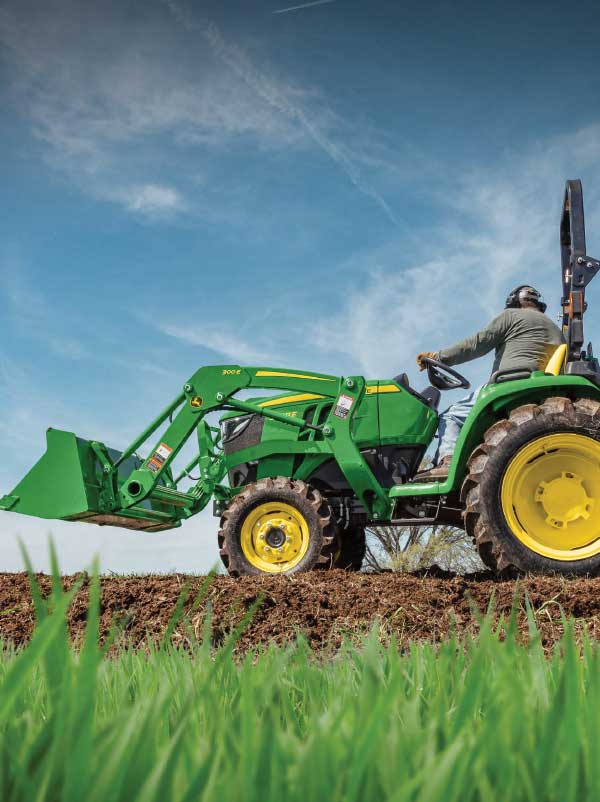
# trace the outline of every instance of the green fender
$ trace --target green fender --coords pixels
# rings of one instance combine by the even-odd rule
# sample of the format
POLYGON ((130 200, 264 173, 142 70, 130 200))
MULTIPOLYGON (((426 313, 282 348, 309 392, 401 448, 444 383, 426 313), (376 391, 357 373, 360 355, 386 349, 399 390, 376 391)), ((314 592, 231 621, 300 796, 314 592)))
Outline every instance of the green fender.
POLYGON ((458 440, 447 480, 443 482, 406 484, 394 487, 390 492, 390 498, 417 496, 445 495, 449 493, 459 491, 464 478, 467 461, 474 448, 482 441, 485 431, 497 420, 505 416, 506 410, 528 403, 538 403, 545 398, 566 393, 571 397, 592 397, 600 400, 600 388, 584 377, 567 375, 552 376, 536 371, 530 378, 486 385, 481 391, 473 408, 462 429, 458 440))

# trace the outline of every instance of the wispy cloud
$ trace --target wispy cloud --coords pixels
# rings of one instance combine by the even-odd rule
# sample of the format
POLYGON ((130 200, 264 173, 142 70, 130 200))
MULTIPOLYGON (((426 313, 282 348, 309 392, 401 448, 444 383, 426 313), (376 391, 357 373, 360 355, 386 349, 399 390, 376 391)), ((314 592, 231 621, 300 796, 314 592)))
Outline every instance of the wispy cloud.
POLYGON ((161 221, 184 216, 220 219, 214 201, 205 199, 190 182, 190 161, 196 172, 209 172, 213 161, 206 154, 241 145, 258 146, 260 153, 280 153, 282 149, 317 148, 331 160, 356 190, 369 199, 396 225, 399 220, 378 185, 385 181, 388 169, 373 169, 373 158, 380 146, 372 131, 363 137, 365 126, 341 117, 324 95, 264 63, 259 68, 247 52, 209 20, 193 17, 173 0, 163 1, 180 26, 165 27, 159 4, 135 28, 118 3, 110 5, 110 25, 100 4, 81 4, 73 0, 57 0, 41 5, 33 0, 7 0, 0 14, 0 44, 4 49, 6 82, 11 81, 14 99, 25 110, 47 162, 92 197, 117 204, 133 215, 161 221), (182 33, 182 28, 199 36, 202 44, 182 33))
MULTIPOLYGON (((565 179, 583 175, 586 192, 587 221, 599 220, 600 210, 598 187, 600 180, 600 127, 596 126, 539 144, 534 151, 508 154, 506 162, 494 170, 473 169, 467 177, 460 178, 436 199, 442 205, 439 225, 414 243, 414 260, 406 262, 406 240, 392 240, 376 250, 356 254, 339 268, 340 275, 362 276, 346 293, 341 312, 311 323, 302 336, 322 351, 337 352, 359 373, 385 377, 404 370, 415 373, 414 356, 419 350, 435 350, 473 332, 501 310, 508 290, 517 283, 530 282, 541 288, 549 302, 549 315, 557 313, 560 293, 558 235, 558 223, 565 179)), ((484 381, 490 365, 477 365, 468 369, 484 381)), ((600 329, 588 315, 587 335, 600 334, 600 329)), ((588 223, 589 233, 595 229, 588 223)))
POLYGON ((263 348, 247 341, 229 328, 221 329, 217 331, 192 325, 166 323, 155 326, 158 331, 187 345, 205 348, 230 360, 232 364, 277 364, 281 359, 280 355, 268 348, 263 348))
POLYGON ((185 204, 180 193, 173 187, 150 184, 140 185, 120 190, 116 195, 127 209, 132 212, 142 214, 150 217, 168 215, 185 209, 185 204))
POLYGON ((118 204, 133 215, 160 218, 193 213, 212 219, 212 205, 186 195, 195 183, 191 175, 211 166, 206 149, 218 150, 245 137, 270 150, 301 145, 305 134, 266 103, 257 103, 254 91, 223 67, 210 49, 181 45, 181 30, 165 27, 159 6, 135 27, 118 3, 109 5, 110 25, 102 4, 81 4, 73 0, 57 0, 41 5, 33 0, 8 0, 0 12, 0 45, 3 49, 4 86, 11 86, 14 100, 26 114, 49 165, 63 172, 88 195, 118 204))
POLYGON ((342 171, 354 186, 363 194, 371 198, 395 225, 398 221, 388 203, 364 176, 358 163, 353 160, 342 143, 337 141, 324 130, 308 109, 298 104, 293 98, 293 91, 257 68, 245 52, 238 46, 229 42, 215 23, 207 19, 195 18, 173 0, 163 0, 176 19, 187 31, 198 33, 209 43, 214 53, 236 73, 259 97, 289 120, 297 124, 300 128, 342 171))
POLYGON ((276 14, 281 14, 308 8, 336 2, 336 0, 313 0, 313 2, 304 3, 302 4, 275 10, 271 13, 276 14))
MULTIPOLYGON (((370 376, 389 376, 407 369, 416 379, 415 353, 445 346, 474 331, 500 311, 509 288, 521 282, 533 283, 541 289, 549 303, 549 315, 558 313, 559 279, 558 222, 565 178, 580 175, 585 179, 590 252, 600 254, 600 246, 593 248, 594 221, 600 211, 600 127, 592 127, 537 144, 531 151, 510 153, 494 170, 474 167, 467 176, 449 173, 445 185, 438 183, 436 195, 428 198, 438 209, 436 227, 417 227, 410 238, 395 236, 376 248, 355 253, 339 264, 329 266, 328 304, 315 308, 313 287, 307 288, 306 295, 283 293, 277 296, 278 311, 286 323, 277 339, 279 350, 273 351, 272 334, 261 317, 253 320, 249 310, 239 328, 221 321, 201 325, 176 321, 161 325, 160 332, 185 344, 206 348, 237 364, 296 364, 332 372, 355 372, 370 376)), ((490 369, 484 360, 468 368, 469 375, 483 382, 490 369)), ((588 315, 586 332, 594 338, 594 319, 588 315)))

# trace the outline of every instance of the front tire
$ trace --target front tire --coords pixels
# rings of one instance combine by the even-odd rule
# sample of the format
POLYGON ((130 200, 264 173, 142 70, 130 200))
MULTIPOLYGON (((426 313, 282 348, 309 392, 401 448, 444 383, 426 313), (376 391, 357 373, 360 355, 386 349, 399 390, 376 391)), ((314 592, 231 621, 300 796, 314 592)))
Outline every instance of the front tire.
POLYGON ((244 488, 231 502, 221 517, 221 526, 218 536, 220 556, 230 575, 290 574, 332 565, 331 551, 334 538, 334 526, 329 506, 318 491, 300 480, 277 477, 263 479, 244 488))
POLYGON ((465 509, 465 528, 474 539, 484 564, 495 570, 509 572, 559 573, 569 575, 588 575, 600 573, 600 403, 590 399, 580 399, 574 402, 562 397, 555 397, 538 404, 530 404, 513 409, 507 419, 496 422, 485 434, 483 443, 475 449, 468 462, 468 472, 461 493, 465 509))

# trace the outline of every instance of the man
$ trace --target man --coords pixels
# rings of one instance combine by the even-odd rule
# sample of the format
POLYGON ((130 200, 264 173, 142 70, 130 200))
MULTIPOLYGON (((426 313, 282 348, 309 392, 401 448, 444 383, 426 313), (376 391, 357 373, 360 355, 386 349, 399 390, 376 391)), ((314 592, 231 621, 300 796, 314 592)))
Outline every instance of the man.
MULTIPOLYGON (((449 348, 436 352, 421 352, 416 359, 420 370, 424 370, 423 356, 432 358, 451 366, 463 363, 482 356, 495 349, 494 371, 526 371, 543 370, 556 347, 564 341, 561 331, 545 314, 546 306, 539 292, 529 285, 520 285, 513 290, 506 299, 505 310, 499 315, 483 330, 449 348)), ((438 481, 447 477, 455 445, 462 426, 475 402, 481 387, 440 414, 438 429, 439 445, 434 460, 434 467, 417 475, 419 481, 438 481)))

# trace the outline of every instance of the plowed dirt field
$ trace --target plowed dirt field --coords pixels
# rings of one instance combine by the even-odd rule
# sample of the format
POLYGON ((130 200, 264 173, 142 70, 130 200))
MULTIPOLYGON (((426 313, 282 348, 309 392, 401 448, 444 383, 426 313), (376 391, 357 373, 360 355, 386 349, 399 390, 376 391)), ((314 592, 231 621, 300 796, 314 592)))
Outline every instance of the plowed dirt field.
MULTIPOLYGON (((585 626, 593 637, 600 638, 600 579, 566 579, 551 577, 526 577, 519 581, 491 580, 486 576, 449 577, 390 574, 353 574, 335 571, 302 574, 291 577, 240 578, 215 577, 204 599, 189 616, 190 626, 200 635, 210 602, 214 644, 218 644, 236 626, 253 603, 263 597, 236 646, 241 652, 272 641, 280 643, 292 640, 301 631, 315 650, 335 649, 345 636, 353 637, 379 623, 384 636, 395 634, 401 646, 413 640, 441 641, 453 630, 470 634, 477 632, 479 612, 487 610, 493 598, 495 619, 509 614, 516 589, 519 595, 518 627, 526 635, 525 594, 530 601, 546 648, 550 648, 563 632, 562 613, 575 618, 579 633, 585 626)), ((159 638, 164 632, 184 584, 191 582, 187 611, 205 578, 180 575, 156 576, 102 578, 102 633, 106 634, 114 618, 122 619, 123 638, 138 646, 149 636, 159 638)), ((0 637, 21 646, 30 638, 34 622, 34 613, 26 574, 0 574, 0 637)), ((82 635, 86 617, 87 591, 85 584, 70 609, 69 625, 75 641, 82 635)), ((183 643, 190 633, 180 626, 173 638, 183 643)), ((37 577, 45 591, 50 590, 50 577, 37 577)), ((63 579, 64 587, 71 586, 75 578, 69 575, 63 579)))

